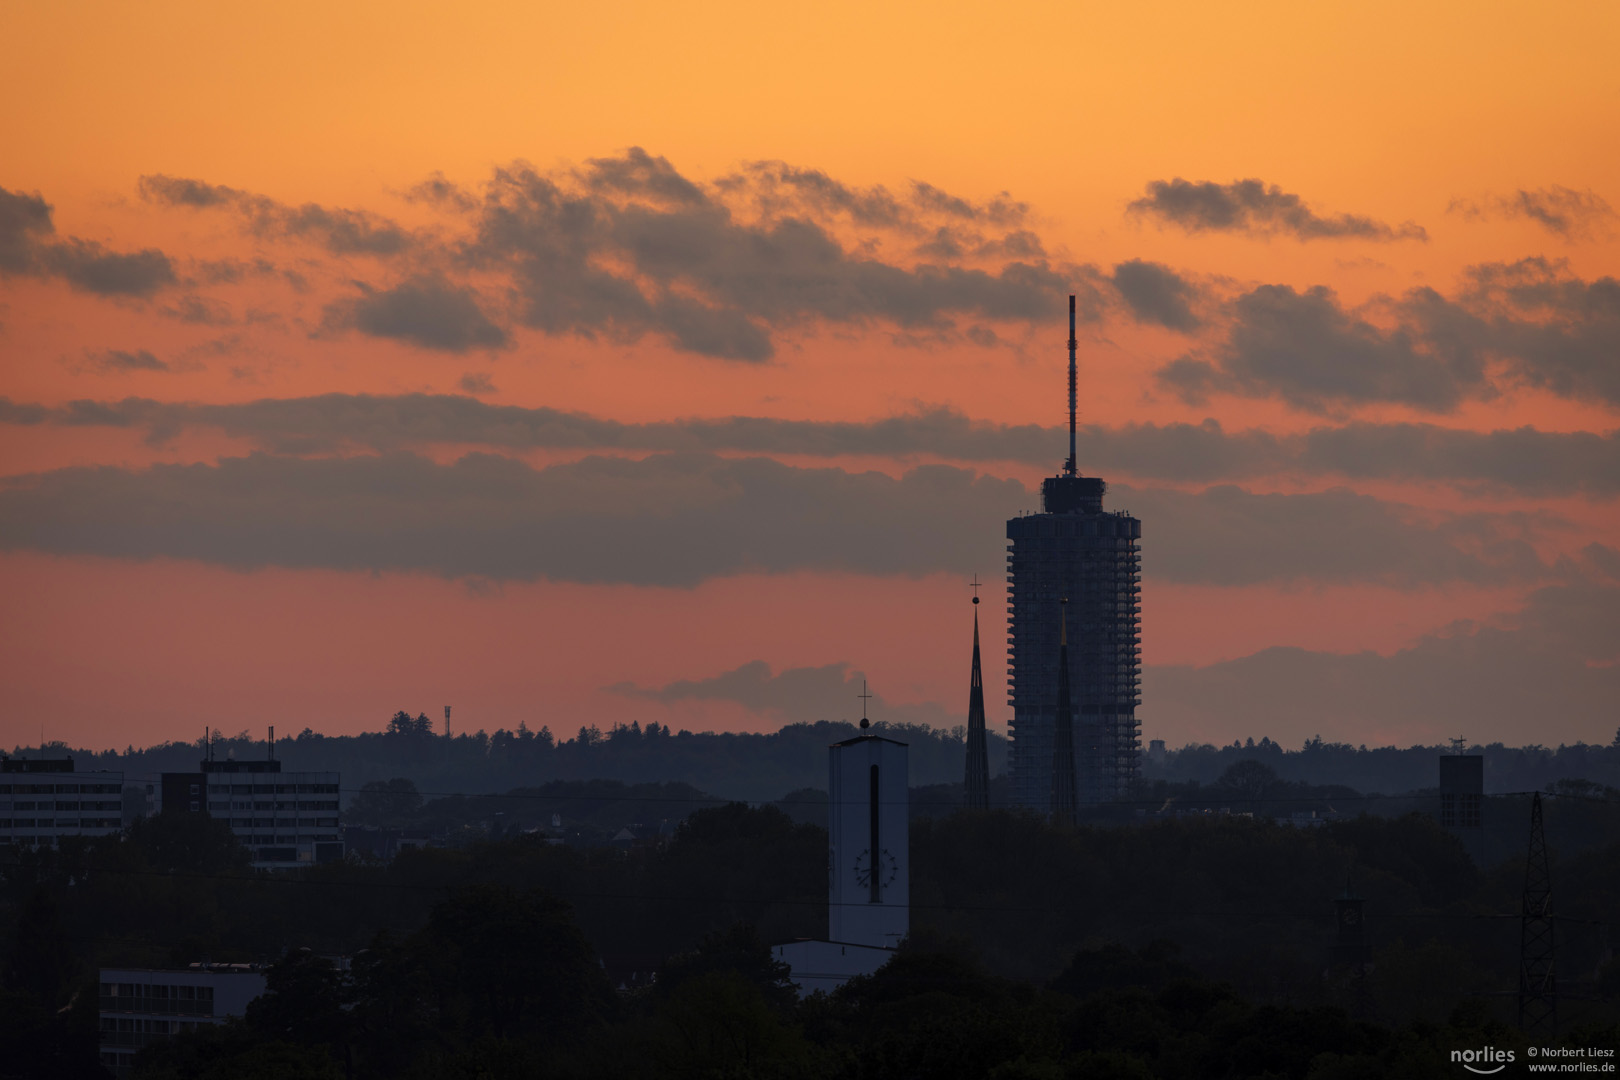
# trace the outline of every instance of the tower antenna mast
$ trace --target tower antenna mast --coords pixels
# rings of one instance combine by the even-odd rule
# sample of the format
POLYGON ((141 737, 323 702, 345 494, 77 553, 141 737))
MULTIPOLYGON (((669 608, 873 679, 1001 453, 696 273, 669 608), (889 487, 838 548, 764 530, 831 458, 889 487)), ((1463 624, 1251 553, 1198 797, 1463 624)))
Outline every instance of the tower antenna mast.
POLYGON ((1071 477, 1077 475, 1076 438, 1077 394, 1077 352, 1075 295, 1071 294, 1069 298, 1069 310, 1070 332, 1068 340, 1068 408, 1069 430, 1069 454, 1065 467, 1065 473, 1071 477))

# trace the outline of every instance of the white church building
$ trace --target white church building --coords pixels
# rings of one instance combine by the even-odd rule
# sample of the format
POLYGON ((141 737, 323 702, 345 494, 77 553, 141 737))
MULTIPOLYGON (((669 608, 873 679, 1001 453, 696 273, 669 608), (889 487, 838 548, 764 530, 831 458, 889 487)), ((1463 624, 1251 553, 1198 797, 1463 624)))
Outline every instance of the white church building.
POLYGON ((802 995, 833 990, 853 976, 871 974, 888 961, 909 930, 908 745, 868 733, 870 721, 862 717, 862 734, 829 747, 829 931, 827 940, 802 940, 773 947, 774 958, 788 964, 802 995))

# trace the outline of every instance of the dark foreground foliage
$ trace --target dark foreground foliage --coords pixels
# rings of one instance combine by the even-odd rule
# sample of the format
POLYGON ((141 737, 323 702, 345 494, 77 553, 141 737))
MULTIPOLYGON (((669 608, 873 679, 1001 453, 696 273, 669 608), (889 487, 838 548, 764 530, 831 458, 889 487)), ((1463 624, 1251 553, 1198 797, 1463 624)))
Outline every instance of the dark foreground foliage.
MULTIPOLYGON (((1523 858, 1480 869, 1429 817, 1361 818, 1305 830, 1239 817, 1170 820, 1129 828, 1056 828, 1032 816, 997 812, 918 820, 912 824, 912 941, 890 966, 832 996, 799 1001, 763 944, 825 934, 826 834, 774 808, 730 804, 693 813, 669 838, 625 849, 558 846, 533 836, 405 853, 389 864, 336 863, 289 874, 254 874, 223 824, 157 815, 119 838, 65 843, 61 849, 0 855, 0 1076, 98 1077, 95 1003, 98 966, 166 967, 201 961, 272 963, 269 992, 240 1021, 148 1051, 142 1075, 165 1077, 714 1077, 1353 1077, 1447 1075, 1451 1048, 1518 1045, 1510 999, 1492 995, 1515 987, 1518 933, 1517 913, 1523 858), (1336 897, 1348 879, 1363 898, 1373 961, 1365 1007, 1330 958, 1336 897)), ((1565 1025, 1614 1025, 1620 1017, 1620 969, 1603 949, 1602 927, 1620 910, 1620 844, 1609 842, 1553 862, 1557 912, 1583 921, 1560 930, 1560 981, 1571 993, 1565 1025)), ((1606 1028, 1580 1037, 1615 1047, 1606 1028)))

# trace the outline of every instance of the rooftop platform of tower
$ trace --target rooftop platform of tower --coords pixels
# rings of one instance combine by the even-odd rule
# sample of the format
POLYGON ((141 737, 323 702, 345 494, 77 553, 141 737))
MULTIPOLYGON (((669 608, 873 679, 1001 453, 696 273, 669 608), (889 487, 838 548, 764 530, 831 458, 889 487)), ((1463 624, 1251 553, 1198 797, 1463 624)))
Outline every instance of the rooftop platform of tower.
POLYGON ((1099 478, 1061 474, 1043 479, 1041 493, 1043 513, 1052 514, 1087 513, 1101 513, 1103 509, 1103 498, 1106 492, 1106 482, 1099 478))

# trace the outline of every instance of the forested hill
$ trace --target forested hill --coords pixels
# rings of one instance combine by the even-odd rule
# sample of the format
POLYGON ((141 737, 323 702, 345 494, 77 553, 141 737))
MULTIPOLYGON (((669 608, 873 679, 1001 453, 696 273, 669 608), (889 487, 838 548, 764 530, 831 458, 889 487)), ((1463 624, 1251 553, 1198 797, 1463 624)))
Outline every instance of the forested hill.
MULTIPOLYGON (((1252 759, 1270 767, 1282 780, 1317 785, 1342 785, 1364 793, 1397 794, 1438 787, 1438 756, 1456 752, 1450 746, 1368 747, 1310 739, 1298 750, 1288 750, 1268 738, 1249 739, 1222 746, 1193 744, 1161 754, 1144 754, 1142 775, 1148 780, 1214 782, 1236 763, 1252 759)), ((1620 787, 1620 734, 1618 730, 1614 742, 1607 746, 1581 743, 1553 747, 1531 744, 1515 748, 1501 743, 1469 747, 1462 752, 1482 756, 1486 792, 1490 794, 1550 789, 1560 780, 1582 779, 1611 787, 1620 787)))
MULTIPOLYGON (((338 770, 349 793, 370 781, 410 778, 423 794, 503 792, 557 780, 614 780, 630 783, 682 782, 716 797, 761 802, 804 788, 826 788, 826 746, 857 733, 849 722, 795 723, 765 734, 674 731, 659 724, 580 728, 572 737, 560 738, 547 729, 437 735, 427 717, 400 712, 379 732, 330 737, 308 730, 276 744, 286 770, 338 770)), ((1451 752, 1447 746, 1361 747, 1312 739, 1295 751, 1264 738, 1223 745, 1196 744, 1142 757, 1145 780, 1212 784, 1237 762, 1254 759, 1270 767, 1281 780, 1318 785, 1340 785, 1366 793, 1396 794, 1436 787, 1438 755, 1451 752)), ((1612 744, 1508 747, 1498 743, 1467 751, 1484 755, 1486 791, 1492 793, 1548 789, 1560 780, 1581 779, 1620 788, 1620 739, 1612 744)), ((964 730, 877 722, 873 731, 909 743, 912 787, 962 781, 964 730)), ((49 754, 73 753, 79 769, 119 769, 135 775, 195 769, 202 753, 200 741, 98 753, 53 745, 49 754)), ((215 740, 216 757, 263 758, 266 744, 245 734, 215 740)), ((1008 741, 992 731, 988 744, 992 776, 1004 772, 1008 741)))
MULTIPOLYGON (((409 777, 423 794, 503 792, 555 780, 616 780, 628 783, 683 782, 717 797, 759 802, 776 799, 792 790, 827 786, 827 746, 858 733, 854 725, 837 721, 788 725, 775 732, 759 734, 674 731, 659 724, 580 729, 572 738, 558 739, 549 729, 466 733, 447 738, 433 733, 426 717, 400 713, 383 732, 328 737, 308 730, 276 744, 284 769, 340 771, 346 792, 358 791, 367 781, 409 777)), ((915 786, 962 781, 965 731, 878 722, 872 732, 909 743, 911 783, 915 786)), ((202 752, 200 741, 115 752, 73 751, 78 769, 118 769, 135 774, 195 770, 202 752)), ((215 739, 215 757, 264 758, 266 743, 243 735, 215 739)), ((1005 768, 1006 739, 992 733, 988 752, 993 775, 1005 768)))

